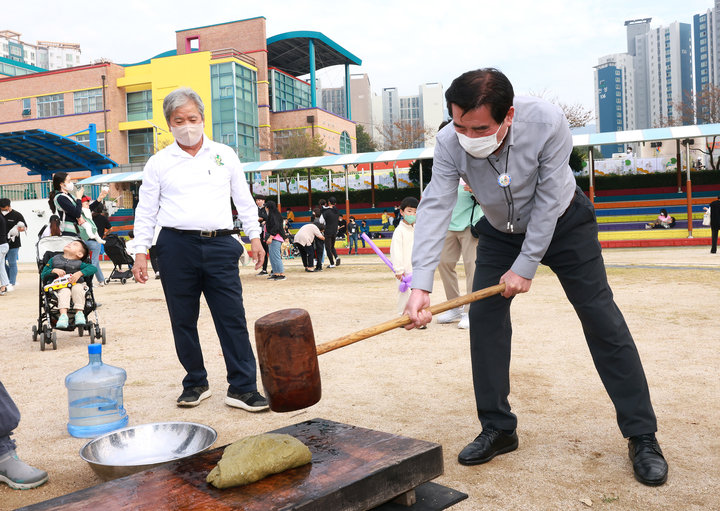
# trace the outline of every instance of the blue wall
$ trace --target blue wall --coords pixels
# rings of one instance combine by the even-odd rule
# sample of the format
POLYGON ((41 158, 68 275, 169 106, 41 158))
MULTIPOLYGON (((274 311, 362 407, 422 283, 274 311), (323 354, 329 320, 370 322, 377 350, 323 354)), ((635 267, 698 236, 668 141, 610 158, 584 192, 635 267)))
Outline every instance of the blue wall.
MULTIPOLYGON (((598 70, 598 88, 599 106, 598 110, 599 124, 599 133, 623 131, 624 109, 624 103, 622 93, 622 71, 614 66, 609 66, 598 70), (620 99, 620 104, 615 100, 620 99), (619 112, 620 117, 616 116, 619 112), (619 97, 616 92, 620 93, 619 97)), ((612 157, 613 153, 623 152, 623 145, 604 145, 599 147, 604 156, 608 158, 612 157)))

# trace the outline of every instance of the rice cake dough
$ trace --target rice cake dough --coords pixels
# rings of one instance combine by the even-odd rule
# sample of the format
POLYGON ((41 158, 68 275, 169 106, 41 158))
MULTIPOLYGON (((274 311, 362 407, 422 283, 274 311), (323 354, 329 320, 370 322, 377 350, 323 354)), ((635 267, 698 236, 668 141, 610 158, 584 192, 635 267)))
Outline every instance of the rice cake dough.
POLYGON ((226 488, 248 484, 264 478, 270 475, 301 466, 311 462, 312 455, 308 447, 294 437, 286 434, 276 434, 268 433, 244 438, 233 443, 226 448, 221 459, 206 478, 207 482, 218 488, 226 488))

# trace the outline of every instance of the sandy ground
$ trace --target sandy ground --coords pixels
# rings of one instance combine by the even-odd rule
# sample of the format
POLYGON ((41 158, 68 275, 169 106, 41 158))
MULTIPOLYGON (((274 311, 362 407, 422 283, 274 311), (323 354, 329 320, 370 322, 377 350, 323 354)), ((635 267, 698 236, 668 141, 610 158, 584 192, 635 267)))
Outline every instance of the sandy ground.
MULTIPOLYGON (((716 403, 720 392, 720 319, 719 315, 720 257, 709 254, 708 247, 605 251, 609 277, 618 303, 632 330, 643 361, 659 423, 658 436, 671 467, 668 484, 654 489, 635 482, 626 446, 616 424, 613 409, 592 364, 579 323, 552 272, 541 267, 530 293, 517 298, 513 307, 514 343, 511 402, 519 418, 520 449, 472 469, 457 464, 457 453, 479 433, 470 374, 468 332, 434 322, 425 332, 396 330, 320 357, 324 396, 319 404, 301 412, 251 414, 223 405, 226 370, 207 306, 202 309, 200 329, 213 397, 194 409, 179 409, 174 403, 181 390, 182 369, 176 358, 160 282, 113 284, 97 290, 100 319, 108 334, 103 361, 126 369, 125 403, 132 425, 173 420, 204 422, 219 431, 217 447, 248 435, 319 417, 442 444, 446 473, 435 481, 470 495, 453 510, 568 510, 588 508, 623 510, 720 510, 720 412, 716 403)), ((0 509, 14 509, 101 483, 77 453, 86 440, 73 438, 66 432, 67 404, 64 376, 87 363, 87 337, 60 332, 57 351, 40 352, 38 343, 31 342, 30 329, 37 315, 37 276, 32 265, 23 265, 16 291, 0 298, 1 332, 0 378, 21 409, 22 419, 15 436, 21 458, 50 472, 50 482, 32 491, 14 491, 0 483, 0 509)), ((269 282, 250 269, 241 269, 249 325, 261 316, 282 308, 301 307, 310 311, 317 342, 321 343, 392 318, 396 299, 394 278, 375 256, 344 257, 341 267, 311 275, 303 272, 298 259, 288 262, 286 282, 269 282)), ((445 298, 437 277, 434 304, 445 298)))

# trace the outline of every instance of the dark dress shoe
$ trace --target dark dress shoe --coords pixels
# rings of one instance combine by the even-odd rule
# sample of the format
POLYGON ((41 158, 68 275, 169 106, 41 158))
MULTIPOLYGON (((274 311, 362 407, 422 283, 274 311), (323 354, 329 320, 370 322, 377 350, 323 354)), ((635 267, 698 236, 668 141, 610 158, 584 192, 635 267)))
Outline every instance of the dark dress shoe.
POLYGON ((502 430, 491 428, 485 428, 477 438, 463 449, 458 457, 459 463, 463 465, 476 465, 488 462, 497 455, 513 451, 518 448, 518 438, 516 430, 512 434, 508 434, 502 430))
POLYGON ((657 440, 654 434, 646 434, 628 438, 629 457, 633 465, 634 475, 637 481, 649 486, 658 486, 662 485, 667 481, 668 473, 668 465, 664 457, 657 440))

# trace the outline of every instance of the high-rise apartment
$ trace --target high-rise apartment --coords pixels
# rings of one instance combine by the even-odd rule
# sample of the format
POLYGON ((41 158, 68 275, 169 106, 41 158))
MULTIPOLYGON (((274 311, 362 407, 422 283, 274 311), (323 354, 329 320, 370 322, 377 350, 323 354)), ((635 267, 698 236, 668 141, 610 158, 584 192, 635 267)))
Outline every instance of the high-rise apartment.
MULTIPOLYGON (((663 125, 680 115, 677 107, 693 90, 691 28, 690 24, 675 22, 667 26, 650 29, 651 18, 626 21, 628 52, 608 55, 600 58, 595 68, 596 110, 596 124, 600 132, 650 128, 663 125)), ((622 152, 622 146, 603 146, 603 153, 609 156, 611 152, 622 152)))
MULTIPOLYGON (((80 44, 39 41, 34 45, 20 40, 22 34, 8 30, 2 30, 0 34, 0 58, 49 70, 61 69, 80 65, 80 57, 81 53, 80 44)), ((0 69, 0 74, 12 75, 0 69)))

